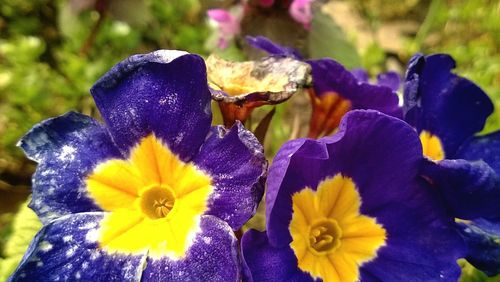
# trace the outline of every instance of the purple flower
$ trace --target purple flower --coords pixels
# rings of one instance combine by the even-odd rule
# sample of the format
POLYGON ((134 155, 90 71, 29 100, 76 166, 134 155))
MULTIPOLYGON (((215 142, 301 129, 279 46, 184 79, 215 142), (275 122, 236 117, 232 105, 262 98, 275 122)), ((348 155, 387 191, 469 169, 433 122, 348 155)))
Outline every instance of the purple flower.
POLYGON ((266 163, 261 146, 252 134, 238 123, 228 130, 219 126, 211 128, 210 94, 207 84, 205 66, 202 57, 184 52, 163 50, 143 55, 135 55, 116 65, 92 87, 91 92, 104 121, 104 125, 88 116, 72 112, 41 122, 23 137, 19 144, 29 157, 39 163, 33 178, 33 197, 30 205, 45 225, 33 241, 11 280, 16 281, 97 280, 110 281, 169 280, 238 281, 240 274, 237 244, 233 231, 238 229, 253 215, 263 191, 261 182, 266 170, 266 163))
MULTIPOLYGON (((316 138, 330 134, 337 128, 342 117, 349 111, 355 109, 372 109, 380 111, 387 114, 399 117, 401 114, 401 110, 398 106, 398 98, 396 92, 392 89, 384 85, 371 85, 364 81, 360 81, 340 64, 332 59, 325 58, 316 60, 309 60, 305 61, 312 67, 312 81, 313 87, 309 90, 309 94, 313 110, 310 122, 308 137, 312 138, 316 138)), ((254 47, 267 52, 273 56, 282 56, 300 59, 300 55, 292 49, 275 44, 265 37, 247 37, 248 43, 254 47)))
POLYGON ((464 255, 464 244, 454 226, 453 218, 447 214, 436 193, 419 175, 419 167, 424 160, 419 139, 413 128, 399 119, 372 110, 356 110, 349 113, 343 118, 338 132, 332 136, 319 139, 299 139, 288 142, 280 149, 270 168, 267 184, 266 201, 267 232, 248 231, 242 238, 242 251, 244 262, 244 271, 247 281, 381 281, 456 281, 461 272, 455 261, 464 255))
POLYGON ((437 188, 450 211, 458 218, 470 221, 460 224, 463 236, 468 239, 469 251, 467 258, 472 264, 491 274, 500 273, 500 261, 496 256, 491 256, 491 252, 500 252, 500 244, 484 236, 494 233, 496 238, 500 237, 500 228, 489 228, 495 225, 500 226, 500 211, 498 204, 500 197, 500 131, 481 136, 475 136, 484 126, 486 119, 493 111, 493 105, 487 94, 470 81, 451 72, 456 63, 450 56, 443 54, 427 56, 417 54, 410 61, 406 76, 404 88, 404 119, 415 128, 419 134, 427 160, 422 168, 422 174, 432 185, 437 188), (486 233, 484 227, 492 231, 486 233), (492 244, 485 244, 491 240, 492 244))

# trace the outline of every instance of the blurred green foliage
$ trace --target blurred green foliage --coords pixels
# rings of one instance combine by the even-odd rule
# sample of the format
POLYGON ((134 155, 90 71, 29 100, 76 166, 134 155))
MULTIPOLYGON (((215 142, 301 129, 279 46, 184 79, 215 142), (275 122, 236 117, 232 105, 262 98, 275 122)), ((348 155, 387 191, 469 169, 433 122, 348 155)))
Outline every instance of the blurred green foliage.
POLYGON ((88 91, 92 84, 115 63, 132 54, 151 51, 157 49, 183 49, 198 53, 206 53, 203 46, 209 30, 205 24, 204 14, 198 0, 171 1, 167 0, 74 0, 70 1, 54 0, 3 0, 0 10, 0 184, 3 188, 25 183, 32 171, 15 145, 18 139, 36 123, 46 118, 62 114, 71 109, 95 116, 96 112, 88 91))
POLYGON ((38 220, 37 216, 27 205, 29 200, 22 204, 18 212, 14 217, 8 238, 11 238, 5 244, 2 249, 0 261, 0 281, 6 281, 8 277, 15 269, 19 263, 27 249, 31 240, 42 226, 42 223, 38 220))

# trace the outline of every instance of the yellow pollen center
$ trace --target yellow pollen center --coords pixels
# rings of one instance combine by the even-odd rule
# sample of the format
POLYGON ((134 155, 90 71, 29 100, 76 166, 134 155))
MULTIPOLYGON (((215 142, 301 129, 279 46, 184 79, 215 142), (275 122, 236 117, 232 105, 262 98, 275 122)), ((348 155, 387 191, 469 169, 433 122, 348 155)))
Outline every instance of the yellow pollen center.
POLYGON ((175 203, 175 198, 173 194, 169 188, 155 186, 147 190, 142 194, 140 202, 142 212, 150 218, 153 219, 157 219, 166 217, 170 212, 172 210, 175 203))
POLYGON ((310 274, 315 279, 320 278, 325 282, 353 282, 359 280, 359 267, 377 256, 377 252, 386 242, 386 230, 376 219, 360 213, 361 197, 352 179, 337 174, 333 177, 326 179, 318 184, 316 191, 306 187, 292 196, 293 212, 289 227, 292 240, 290 246, 296 256, 299 269, 310 274))
POLYGON ((341 230, 337 222, 333 219, 322 219, 311 226, 309 234, 309 245, 311 249, 319 254, 325 254, 336 249, 340 244, 341 230))

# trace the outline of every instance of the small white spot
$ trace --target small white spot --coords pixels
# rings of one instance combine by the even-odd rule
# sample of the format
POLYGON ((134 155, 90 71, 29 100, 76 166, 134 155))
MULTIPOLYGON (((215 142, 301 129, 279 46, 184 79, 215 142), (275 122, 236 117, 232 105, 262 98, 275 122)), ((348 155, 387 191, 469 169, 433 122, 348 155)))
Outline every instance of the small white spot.
POLYGON ((159 101, 160 106, 161 105, 165 105, 167 102, 168 101, 166 97, 162 97, 159 101))
POLYGON ((91 260, 95 260, 100 257, 100 254, 97 252, 92 252, 91 256, 90 257, 91 260))
POLYGON ((96 242, 98 238, 98 233, 97 229, 93 229, 89 231, 86 235, 86 240, 89 242, 96 242))
POLYGON ((67 250, 66 253, 66 257, 68 257, 68 258, 74 255, 75 252, 77 248, 77 246, 73 246, 67 250))
POLYGON ((81 266, 82 266, 82 269, 87 269, 89 265, 88 262, 83 262, 81 266))
POLYGON ((203 240, 205 244, 211 244, 212 239, 209 237, 203 237, 202 240, 203 240))
POLYGON ((75 148, 67 145, 66 145, 62 147, 62 151, 59 156, 59 160, 64 161, 70 161, 74 159, 76 150, 75 148))
POLYGON ((44 265, 42 261, 38 261, 36 264, 37 267, 42 267, 44 265))
POLYGON ((78 228, 81 230, 91 229, 96 227, 97 225, 97 223, 95 222, 90 222, 78 228))
POLYGON ((63 237, 63 241, 67 243, 68 242, 72 240, 73 239, 72 235, 67 235, 63 237))
POLYGON ((80 279, 81 277, 81 275, 79 271, 75 273, 75 277, 76 279, 80 279))
POLYGON ((180 132, 182 133, 179 133, 179 135, 177 135, 174 141, 175 144, 180 144, 184 138, 184 133, 180 132))
POLYGON ((50 251, 53 247, 53 245, 46 241, 42 241, 40 244, 39 248, 42 252, 46 252, 50 251))

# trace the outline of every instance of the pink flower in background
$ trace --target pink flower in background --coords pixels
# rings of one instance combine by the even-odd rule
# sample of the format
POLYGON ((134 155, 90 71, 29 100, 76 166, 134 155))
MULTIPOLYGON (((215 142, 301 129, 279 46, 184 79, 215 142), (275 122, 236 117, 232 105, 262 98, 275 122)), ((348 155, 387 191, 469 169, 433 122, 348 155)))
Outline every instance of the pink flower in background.
POLYGON ((232 14, 228 11, 223 9, 211 9, 207 11, 208 17, 216 23, 218 27, 219 33, 218 44, 217 44, 219 48, 224 49, 228 47, 228 42, 236 35, 240 32, 240 17, 236 16, 232 14))
POLYGON ((274 0, 260 0, 259 3, 260 6, 264 7, 268 8, 266 7, 270 7, 274 4, 274 0))
POLYGON ((311 3, 315 0, 294 0, 290 6, 289 8, 289 12, 292 18, 296 21, 303 24, 304 28, 309 29, 310 29, 310 25, 313 17, 311 9, 311 3))

